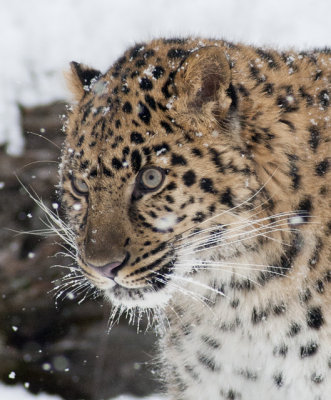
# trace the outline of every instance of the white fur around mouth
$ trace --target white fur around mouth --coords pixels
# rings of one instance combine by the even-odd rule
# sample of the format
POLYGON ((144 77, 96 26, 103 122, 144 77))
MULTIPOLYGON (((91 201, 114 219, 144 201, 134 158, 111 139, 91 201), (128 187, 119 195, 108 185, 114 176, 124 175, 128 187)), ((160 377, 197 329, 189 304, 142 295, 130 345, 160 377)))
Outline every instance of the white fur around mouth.
POLYGON ((105 290, 111 289, 115 287, 117 284, 114 280, 110 279, 106 280, 101 283, 95 284, 96 285, 98 289, 105 290))

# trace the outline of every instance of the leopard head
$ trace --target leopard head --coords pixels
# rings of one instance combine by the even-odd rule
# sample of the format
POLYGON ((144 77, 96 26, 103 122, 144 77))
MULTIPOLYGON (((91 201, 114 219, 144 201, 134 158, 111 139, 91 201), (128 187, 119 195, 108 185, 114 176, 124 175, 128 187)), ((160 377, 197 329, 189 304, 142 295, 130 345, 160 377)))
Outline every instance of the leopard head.
POLYGON ((69 82, 77 100, 69 115, 60 171, 63 202, 69 226, 74 236, 77 261, 85 276, 114 303, 130 307, 153 307, 166 303, 171 295, 180 285, 178 279, 194 276, 202 262, 207 258, 233 256, 239 245, 217 247, 228 226, 239 218, 236 213, 258 187, 246 149, 240 137, 240 124, 237 113, 238 99, 232 85, 231 68, 224 51, 212 45, 191 50, 174 47, 173 43, 153 43, 137 46, 125 53, 105 74, 80 64, 72 63, 69 82))

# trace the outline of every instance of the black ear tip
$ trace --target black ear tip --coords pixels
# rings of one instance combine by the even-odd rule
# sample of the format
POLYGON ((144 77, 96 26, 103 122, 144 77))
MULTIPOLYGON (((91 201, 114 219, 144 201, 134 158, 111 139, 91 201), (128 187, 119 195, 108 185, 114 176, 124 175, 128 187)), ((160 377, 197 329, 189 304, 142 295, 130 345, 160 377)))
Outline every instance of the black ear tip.
POLYGON ((89 67, 83 64, 81 64, 75 61, 70 61, 70 65, 74 73, 76 74, 80 81, 83 86, 88 85, 90 85, 92 80, 95 79, 95 80, 99 78, 102 75, 100 71, 89 67))
POLYGON ((70 64, 71 67, 75 70, 77 70, 78 69, 80 64, 79 63, 75 61, 71 61, 70 64))

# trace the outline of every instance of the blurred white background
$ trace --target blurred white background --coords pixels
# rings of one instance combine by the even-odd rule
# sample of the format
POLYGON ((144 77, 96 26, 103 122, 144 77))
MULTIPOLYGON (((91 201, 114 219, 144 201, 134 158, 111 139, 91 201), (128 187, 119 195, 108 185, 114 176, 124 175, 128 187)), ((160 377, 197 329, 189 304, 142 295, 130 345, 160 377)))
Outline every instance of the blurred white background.
POLYGON ((69 98, 62 74, 71 60, 84 62, 102 70, 106 69, 123 51, 129 45, 158 36, 184 36, 189 35, 218 38, 268 46, 306 48, 322 47, 330 44, 331 30, 330 18, 331 4, 330 0, 144 0, 4 0, 0 0, 0 52, 1 56, 0 71, 0 143, 9 142, 8 152, 15 154, 21 152, 23 144, 20 132, 18 104, 31 106, 69 98))

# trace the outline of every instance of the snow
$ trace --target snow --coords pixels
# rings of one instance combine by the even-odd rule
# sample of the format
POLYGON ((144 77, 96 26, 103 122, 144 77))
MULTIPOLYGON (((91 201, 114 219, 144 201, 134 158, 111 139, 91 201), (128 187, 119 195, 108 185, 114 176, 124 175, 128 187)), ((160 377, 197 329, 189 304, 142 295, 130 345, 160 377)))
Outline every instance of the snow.
POLYGON ((159 218, 155 221, 155 225, 160 231, 164 231, 173 228, 177 221, 177 215, 174 213, 167 213, 167 214, 159 218))
MULTIPOLYGON (((6 386, 0 383, 0 396, 1 400, 62 400, 62 398, 55 396, 48 395, 43 393, 36 396, 30 393, 22 386, 17 385, 15 386, 6 386)), ((111 400, 143 400, 140 398, 133 397, 131 396, 123 395, 111 400)), ((165 400, 163 396, 153 395, 155 396, 146 397, 144 400, 165 400)), ((27 382, 24 386, 28 389, 29 385, 27 382)))
POLYGON ((289 224, 292 225, 299 225, 304 223, 305 221, 303 217, 299 215, 291 217, 289 219, 289 224))
POLYGON ((19 105, 31 106, 69 98, 63 75, 70 61, 75 60, 89 64, 104 71, 118 58, 125 48, 137 42, 147 40, 157 36, 196 35, 219 38, 255 44, 275 45, 279 47, 322 47, 330 44, 331 26, 329 19, 331 4, 328 0, 249 0, 117 0, 35 0, 1 0, 0 24, 2 31, 0 46, 1 61, 0 70, 0 144, 8 142, 8 152, 14 154, 20 153, 23 148, 23 140, 21 135, 19 105))
POLYGON ((10 380, 11 379, 15 379, 16 378, 16 374, 13 370, 12 372, 10 372, 8 376, 10 380))
POLYGON ((77 211, 81 210, 82 206, 80 203, 76 203, 73 205, 73 209, 77 211))

